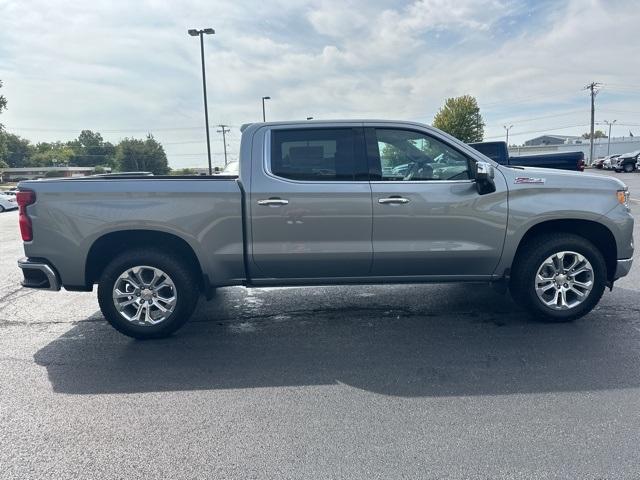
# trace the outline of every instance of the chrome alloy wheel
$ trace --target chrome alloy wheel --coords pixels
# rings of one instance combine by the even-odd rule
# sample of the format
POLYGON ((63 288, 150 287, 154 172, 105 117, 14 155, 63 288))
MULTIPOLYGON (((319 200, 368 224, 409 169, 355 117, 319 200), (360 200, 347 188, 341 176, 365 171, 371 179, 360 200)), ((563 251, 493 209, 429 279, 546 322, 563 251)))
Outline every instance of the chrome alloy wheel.
POLYGON ((594 281, 594 272, 591 263, 581 254, 570 251, 561 251, 550 256, 542 263, 537 272, 535 283, 536 296, 547 306, 555 310, 567 310, 576 307, 586 299, 591 291, 594 281))
POLYGON ((114 284, 112 295, 114 305, 122 317, 134 324, 144 326, 156 325, 167 319, 175 308, 177 300, 177 291, 173 281, 166 273, 157 268, 149 266, 136 266, 126 270, 119 276, 114 284))

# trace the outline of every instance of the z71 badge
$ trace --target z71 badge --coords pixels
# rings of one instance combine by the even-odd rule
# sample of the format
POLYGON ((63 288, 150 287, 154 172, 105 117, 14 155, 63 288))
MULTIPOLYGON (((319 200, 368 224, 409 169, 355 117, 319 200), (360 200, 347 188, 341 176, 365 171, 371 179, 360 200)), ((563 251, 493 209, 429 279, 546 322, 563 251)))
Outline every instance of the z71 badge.
POLYGON ((514 183, 517 184, 542 184, 546 183, 544 178, 526 177, 516 177, 514 183))

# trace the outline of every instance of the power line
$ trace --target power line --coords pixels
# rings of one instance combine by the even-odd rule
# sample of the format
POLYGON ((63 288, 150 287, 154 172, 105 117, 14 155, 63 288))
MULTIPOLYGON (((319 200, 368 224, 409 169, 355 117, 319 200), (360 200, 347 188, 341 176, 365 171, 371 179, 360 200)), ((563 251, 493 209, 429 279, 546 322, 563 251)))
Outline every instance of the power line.
MULTIPOLYGON (((571 128, 588 126, 588 124, 573 124, 569 125, 554 127, 547 128, 539 130, 534 130, 518 132, 511 135, 521 135, 533 133, 538 133, 564 129, 571 128)), ((503 134, 498 136, 484 137, 487 139, 492 139, 503 138, 503 134)))
POLYGON ((508 106, 519 103, 526 103, 526 102, 539 99, 554 98, 562 96, 567 96, 570 94, 578 95, 579 91, 572 90, 570 91, 558 92, 554 94, 550 94, 546 93, 525 97, 509 100, 500 100, 502 101, 484 103, 480 102, 482 108, 490 108, 496 106, 508 106))
MULTIPOLYGON (((577 110, 566 111, 568 112, 548 115, 537 117, 529 117, 522 119, 512 119, 507 122, 508 123, 520 124, 538 120, 553 118, 572 115, 578 113, 583 112, 583 109, 575 109, 577 110)), ((499 124, 492 125, 498 127, 499 124)))

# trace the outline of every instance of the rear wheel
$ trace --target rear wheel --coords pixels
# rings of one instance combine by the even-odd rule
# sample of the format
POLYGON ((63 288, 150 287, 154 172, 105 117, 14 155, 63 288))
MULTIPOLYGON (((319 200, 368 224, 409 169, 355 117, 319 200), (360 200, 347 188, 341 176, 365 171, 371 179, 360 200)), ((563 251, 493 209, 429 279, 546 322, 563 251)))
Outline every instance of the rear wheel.
POLYGON ((200 291, 193 271, 180 259, 159 250, 140 250, 136 249, 124 253, 115 258, 105 269, 98 286, 98 299, 102 313, 110 324, 123 334, 137 339, 160 338, 170 335, 183 325, 190 317, 197 303, 200 291))
POLYGON ((606 265, 602 254, 591 242, 580 236, 569 234, 539 235, 528 242, 519 254, 513 267, 510 287, 514 299, 538 319, 544 321, 562 322, 571 321, 585 315, 594 308, 602 296, 606 283, 606 265))

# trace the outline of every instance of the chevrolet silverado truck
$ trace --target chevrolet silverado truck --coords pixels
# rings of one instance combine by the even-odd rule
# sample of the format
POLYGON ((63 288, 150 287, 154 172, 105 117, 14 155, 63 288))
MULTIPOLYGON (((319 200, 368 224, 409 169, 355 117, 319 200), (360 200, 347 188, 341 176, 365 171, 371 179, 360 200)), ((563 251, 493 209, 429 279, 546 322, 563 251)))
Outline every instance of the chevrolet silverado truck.
POLYGON ((520 166, 578 171, 584 171, 585 167, 584 153, 580 151, 518 156, 510 156, 506 142, 500 141, 494 141, 492 142, 486 142, 470 143, 469 145, 501 165, 520 166))
POLYGON ((417 123, 385 121, 304 121, 243 125, 238 175, 91 177, 20 182, 18 195, 19 219, 26 257, 19 261, 25 287, 53 290, 91 291, 96 283, 99 304, 105 318, 119 331, 134 338, 156 338, 172 334, 189 319, 201 294, 212 300, 216 288, 238 285, 249 287, 416 282, 497 282, 508 285, 517 302, 539 320, 570 321, 590 312, 608 287, 631 270, 633 251, 633 218, 630 213, 627 187, 617 179, 555 170, 502 166, 442 131, 417 123))

